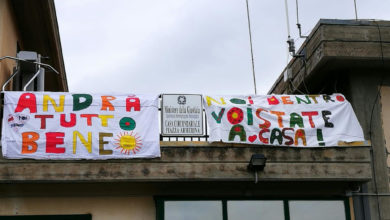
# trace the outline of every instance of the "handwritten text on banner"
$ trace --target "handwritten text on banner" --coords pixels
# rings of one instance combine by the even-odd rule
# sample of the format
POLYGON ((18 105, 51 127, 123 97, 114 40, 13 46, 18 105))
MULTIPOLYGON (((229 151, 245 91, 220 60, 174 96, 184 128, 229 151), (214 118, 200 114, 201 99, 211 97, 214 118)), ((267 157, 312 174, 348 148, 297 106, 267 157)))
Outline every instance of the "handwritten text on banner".
POLYGON ((115 95, 79 94, 48 92, 5 92, 2 140, 2 154, 7 158, 61 159, 94 159, 160 157, 158 111, 158 95, 115 95))
POLYGON ((337 146, 339 141, 351 142, 356 141, 364 141, 362 129, 356 117, 350 104, 342 94, 335 94, 333 95, 295 95, 233 96, 204 95, 204 103, 207 118, 210 130, 210 142, 222 141, 226 142, 256 144, 267 145, 274 145, 310 147, 321 146, 337 146))

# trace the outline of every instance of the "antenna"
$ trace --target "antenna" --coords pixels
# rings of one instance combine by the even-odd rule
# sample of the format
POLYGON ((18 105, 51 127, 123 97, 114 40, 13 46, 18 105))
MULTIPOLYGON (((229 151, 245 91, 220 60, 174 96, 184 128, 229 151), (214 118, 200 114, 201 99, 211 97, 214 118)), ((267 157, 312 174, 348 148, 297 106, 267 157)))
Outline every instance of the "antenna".
POLYGON ((257 95, 256 81, 255 74, 254 58, 253 53, 252 39, 251 28, 250 20, 249 7, 248 0, 246 0, 247 14, 248 26, 250 42, 251 55, 252 67, 253 77, 254 87, 255 95, 257 95))
MULTIPOLYGON (((293 57, 304 57, 304 55, 302 54, 296 54, 295 51, 295 44, 294 39, 291 38, 290 33, 289 16, 288 9, 288 5, 287 0, 285 0, 285 7, 286 19, 287 27, 288 37, 287 41, 288 45, 288 49, 289 53, 291 53, 293 57)), ((297 17, 297 22, 298 20, 298 15, 297 17)))
POLYGON ((358 20, 357 9, 357 7, 356 0, 354 0, 354 4, 355 14, 355 19, 358 20))
POLYGON ((299 37, 302 38, 306 38, 309 36, 305 36, 301 34, 301 25, 299 21, 299 13, 298 0, 296 0, 296 16, 297 24, 296 24, 298 28, 299 32, 299 37))
POLYGON ((290 25, 289 20, 288 5, 287 0, 285 0, 285 5, 286 21, 287 26, 288 40, 290 37, 290 25))

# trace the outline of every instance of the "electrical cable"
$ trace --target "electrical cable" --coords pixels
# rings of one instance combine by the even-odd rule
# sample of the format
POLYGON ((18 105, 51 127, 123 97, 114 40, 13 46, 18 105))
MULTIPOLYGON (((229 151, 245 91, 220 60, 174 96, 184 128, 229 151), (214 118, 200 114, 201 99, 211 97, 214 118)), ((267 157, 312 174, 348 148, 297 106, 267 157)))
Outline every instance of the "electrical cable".
POLYGON ((304 94, 306 94, 294 86, 292 81, 290 78, 289 81, 290 85, 294 88, 293 89, 303 95, 304 94))
MULTIPOLYGON (((373 113, 379 97, 380 95, 381 88, 382 88, 385 77, 384 71, 385 67, 384 59, 383 46, 382 37, 380 28, 379 24, 375 21, 373 21, 376 25, 378 30, 379 36, 379 40, 381 53, 382 69, 383 67, 381 79, 379 85, 379 87, 374 100, 371 111, 369 127, 369 135, 371 141, 372 139, 372 129, 373 113)), ((371 148, 370 153, 371 153, 371 157, 373 169, 373 177, 375 189, 376 194, 378 194, 378 188, 376 178, 376 171, 374 159, 374 155, 373 148, 371 148)), ((379 196, 377 196, 377 207, 378 211, 379 219, 383 219, 381 217, 381 211, 379 199, 379 196)))
POLYGON ((302 80, 304 88, 305 88, 306 94, 309 94, 309 91, 306 85, 305 81, 306 75, 307 77, 307 73, 306 60, 304 59, 302 59, 304 64, 304 76, 302 80))
POLYGON ((248 24, 248 28, 249 34, 251 57, 252 67, 253 77, 254 85, 255 95, 257 95, 256 81, 255 74, 255 70, 254 57, 253 52, 252 37, 251 26, 250 22, 249 5, 248 0, 246 0, 247 16, 248 24))
MULTIPOLYGON (((375 108, 377 101, 379 97, 381 88, 383 84, 385 76, 384 72, 383 70, 379 86, 379 88, 376 94, 371 111, 370 119, 369 130, 369 134, 371 140, 372 134, 372 126, 373 112, 375 108)), ((381 56, 382 66, 384 70, 384 60, 383 45, 381 33, 381 31, 378 23, 374 21, 376 23, 379 35, 380 48, 381 52, 381 56)))
POLYGON ((380 219, 382 219, 381 214, 380 202, 379 201, 378 190, 376 178, 376 173, 375 169, 376 170, 375 166, 374 157, 373 149, 371 147, 370 152, 371 160, 373 172, 373 177, 375 189, 376 198, 377 202, 377 207, 379 218, 380 219))

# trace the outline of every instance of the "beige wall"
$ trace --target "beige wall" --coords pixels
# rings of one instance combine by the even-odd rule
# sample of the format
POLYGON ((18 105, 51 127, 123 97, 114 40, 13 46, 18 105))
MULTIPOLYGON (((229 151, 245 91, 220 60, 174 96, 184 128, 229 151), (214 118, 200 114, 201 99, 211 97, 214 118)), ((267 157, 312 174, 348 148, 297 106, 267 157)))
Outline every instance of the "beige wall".
MULTIPOLYGON (((384 134, 386 142, 386 149, 387 149, 386 153, 388 153, 390 152, 390 87, 386 86, 383 86, 381 89, 381 97, 382 113, 382 117, 384 134)), ((390 170, 390 155, 388 154, 387 155, 387 165, 390 170)))
MULTIPOLYGON (((17 44, 18 38, 20 40, 18 30, 15 19, 13 15, 11 6, 8 0, 0 0, 0 57, 5 56, 16 56, 17 44)), ((15 65, 15 61, 9 60, 4 60, 0 62, 0 86, 2 86, 4 82, 8 79, 10 74, 13 72, 13 68, 15 65)))
POLYGON ((9 198, 0 198, 0 215, 45 215, 68 214, 92 214, 92 220, 105 220, 109 219, 122 220, 155 220, 155 207, 153 197, 29 197, 27 198, 15 197, 9 198))

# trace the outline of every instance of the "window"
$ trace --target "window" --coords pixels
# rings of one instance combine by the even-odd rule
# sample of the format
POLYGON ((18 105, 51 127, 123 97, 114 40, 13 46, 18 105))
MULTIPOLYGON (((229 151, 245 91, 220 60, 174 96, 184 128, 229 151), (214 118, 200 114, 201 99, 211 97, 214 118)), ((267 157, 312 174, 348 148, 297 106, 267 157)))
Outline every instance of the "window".
POLYGON ((266 220, 270 219, 277 220, 311 220, 313 219, 320 220, 330 219, 335 220, 350 220, 349 212, 349 208, 347 200, 338 199, 338 200, 277 200, 245 200, 231 199, 199 200, 157 199, 157 220, 216 220, 266 220))
POLYGON ((289 205, 290 217, 291 220, 310 220, 314 219, 319 220, 326 220, 330 219, 335 220, 346 220, 345 210, 343 201, 289 201, 289 205))
POLYGON ((90 220, 92 219, 92 215, 90 214, 86 214, 82 215, 29 215, 9 216, 0 216, 0 220, 54 220, 52 219, 59 220, 90 220))
POLYGON ((211 220, 222 219, 222 201, 166 201, 164 205, 165 207, 165 212, 164 219, 177 220, 183 220, 181 219, 190 220, 211 220))
POLYGON ((247 201, 227 201, 227 214, 229 220, 270 220, 268 219, 277 220, 284 220, 285 218, 284 208, 283 201, 267 201, 255 200, 247 201), (245 214, 245 217, 242 215, 245 214))

